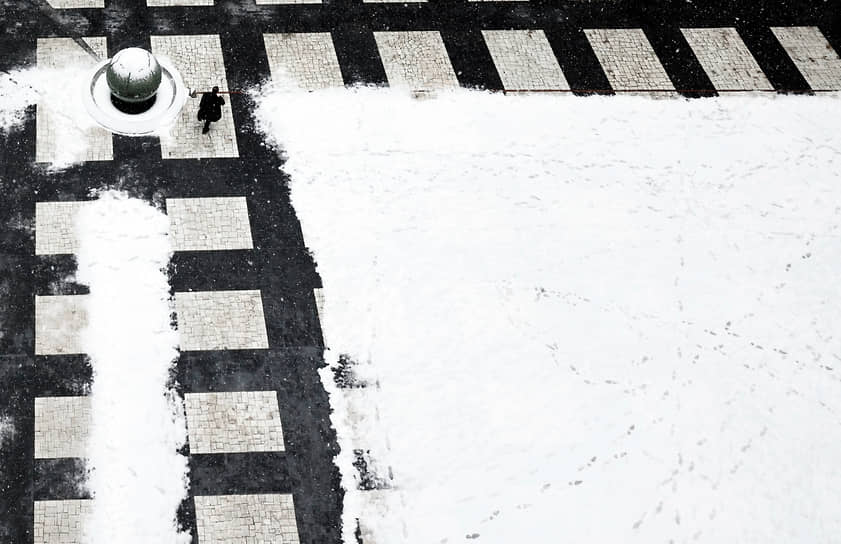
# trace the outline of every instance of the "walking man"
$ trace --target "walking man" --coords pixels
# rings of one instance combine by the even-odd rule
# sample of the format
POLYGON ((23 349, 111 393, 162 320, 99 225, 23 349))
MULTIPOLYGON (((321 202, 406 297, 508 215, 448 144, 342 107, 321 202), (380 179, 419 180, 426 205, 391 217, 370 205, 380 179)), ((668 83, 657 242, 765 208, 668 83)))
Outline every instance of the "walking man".
POLYGON ((218 95, 219 90, 219 86, 214 86, 211 92, 204 92, 201 99, 197 116, 199 121, 205 121, 202 133, 205 134, 209 132, 211 122, 215 122, 220 120, 222 115, 221 110, 221 106, 225 104, 224 98, 218 95))

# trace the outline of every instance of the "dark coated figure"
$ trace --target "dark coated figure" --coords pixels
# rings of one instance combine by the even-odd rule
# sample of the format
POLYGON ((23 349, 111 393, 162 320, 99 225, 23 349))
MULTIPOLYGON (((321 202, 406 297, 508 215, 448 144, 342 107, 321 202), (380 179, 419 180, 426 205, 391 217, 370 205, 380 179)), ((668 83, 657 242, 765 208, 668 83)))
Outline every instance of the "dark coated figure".
POLYGON ((205 134, 209 132, 211 122, 216 122, 220 120, 222 115, 221 106, 225 104, 224 99, 218 95, 219 90, 219 86, 214 86, 211 92, 203 92, 197 116, 199 121, 205 121, 202 133, 205 134))

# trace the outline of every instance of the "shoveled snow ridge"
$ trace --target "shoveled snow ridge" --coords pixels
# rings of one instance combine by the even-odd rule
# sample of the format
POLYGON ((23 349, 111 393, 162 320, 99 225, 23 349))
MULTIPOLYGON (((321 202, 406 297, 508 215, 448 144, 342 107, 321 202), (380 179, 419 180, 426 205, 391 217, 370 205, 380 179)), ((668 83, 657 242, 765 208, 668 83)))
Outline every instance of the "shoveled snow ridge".
POLYGON ((90 471, 88 484, 93 500, 92 516, 86 525, 86 543, 160 544, 185 544, 191 541, 190 534, 177 528, 176 511, 187 494, 187 458, 176 451, 186 442, 186 427, 180 398, 170 386, 170 372, 177 353, 178 335, 170 325, 171 307, 166 269, 171 253, 166 216, 145 202, 107 191, 89 205, 81 207, 76 223, 78 244, 78 280, 91 288, 86 307, 88 322, 81 341, 93 367, 93 382, 91 390, 92 422, 87 460, 90 471))

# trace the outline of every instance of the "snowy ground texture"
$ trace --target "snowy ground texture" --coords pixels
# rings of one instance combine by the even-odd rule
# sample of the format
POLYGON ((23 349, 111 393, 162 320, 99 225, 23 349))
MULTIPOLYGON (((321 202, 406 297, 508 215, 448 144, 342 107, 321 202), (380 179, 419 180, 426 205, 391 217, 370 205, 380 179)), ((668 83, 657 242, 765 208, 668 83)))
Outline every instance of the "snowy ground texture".
POLYGON ((87 449, 88 480, 86 484, 94 500, 91 517, 86 524, 86 544, 114 543, 133 544, 182 544, 191 542, 189 533, 179 532, 176 522, 176 510, 187 495, 187 458, 176 451, 186 442, 186 426, 181 399, 170 386, 170 372, 177 356, 178 332, 170 325, 171 307, 166 267, 172 253, 168 232, 169 224, 166 215, 142 201, 111 191, 103 194, 80 212, 76 222, 78 279, 90 287, 86 308, 88 322, 81 339, 93 367, 93 381, 90 398, 92 418, 90 442, 87 449))
POLYGON ((841 104, 836 97, 727 98, 691 101, 619 97, 500 96, 463 91, 418 101, 397 90, 338 90, 307 94, 267 93, 257 108, 264 129, 287 155, 294 205, 324 281, 326 304, 322 317, 331 364, 346 353, 359 362, 357 373, 373 385, 363 390, 336 389, 325 371, 343 451, 338 461, 347 487, 345 538, 350 543, 356 517, 361 517, 367 544, 463 542, 829 542, 841 535, 841 354, 838 264, 841 259, 841 104), (370 448, 380 475, 394 472, 391 490, 357 492, 351 449, 370 448))

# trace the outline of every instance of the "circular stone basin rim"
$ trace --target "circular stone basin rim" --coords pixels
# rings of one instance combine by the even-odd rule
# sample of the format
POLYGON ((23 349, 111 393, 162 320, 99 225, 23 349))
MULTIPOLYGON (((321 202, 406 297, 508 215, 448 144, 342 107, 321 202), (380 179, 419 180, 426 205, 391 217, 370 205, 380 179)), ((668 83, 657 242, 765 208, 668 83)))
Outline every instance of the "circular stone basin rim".
POLYGON ((165 58, 156 59, 161 68, 161 83, 153 94, 156 98, 154 104, 147 110, 141 113, 126 113, 119 110, 111 101, 112 93, 107 81, 106 74, 112 59, 107 59, 99 63, 90 71, 88 79, 90 83, 85 86, 83 98, 87 112, 99 125, 113 133, 129 136, 139 136, 153 134, 173 123, 187 100, 188 92, 176 68, 165 58))

